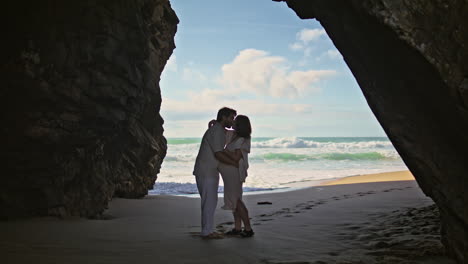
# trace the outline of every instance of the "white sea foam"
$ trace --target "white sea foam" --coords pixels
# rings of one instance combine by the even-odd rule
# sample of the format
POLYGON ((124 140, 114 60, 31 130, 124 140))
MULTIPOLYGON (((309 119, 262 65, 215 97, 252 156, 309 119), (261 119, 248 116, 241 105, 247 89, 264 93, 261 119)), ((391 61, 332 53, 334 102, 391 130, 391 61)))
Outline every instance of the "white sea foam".
MULTIPOLYGON (((312 184, 318 181, 362 174, 376 173, 401 170, 405 171, 406 167, 389 140, 385 138, 312 138, 284 137, 282 138, 253 139, 251 152, 249 156, 250 163, 249 176, 244 186, 250 191, 258 191, 281 188, 292 186, 312 184)), ((163 163, 156 185, 156 189, 149 194, 166 194, 193 195, 197 194, 195 179, 192 173, 195 160, 201 140, 193 139, 184 139, 182 140, 170 140, 168 146, 168 151, 163 163)), ((220 186, 224 185, 220 180, 220 186)))
POLYGON ((275 138, 270 140, 257 142, 252 142, 252 147, 255 148, 318 148, 325 149, 329 151, 337 150, 350 149, 370 149, 374 148, 378 149, 387 148, 393 148, 393 147, 390 141, 369 141, 347 142, 319 142, 311 140, 307 140, 296 137, 286 137, 284 138, 275 138))
MULTIPOLYGON (((186 195, 194 194, 198 194, 198 190, 196 184, 192 183, 187 183, 165 182, 158 182, 154 185, 154 189, 149 191, 149 195, 181 195, 188 194, 186 195)), ((248 192, 269 191, 274 190, 279 188, 262 188, 248 187, 244 187, 242 192, 248 192)), ((224 193, 224 186, 218 186, 218 193, 224 193)))

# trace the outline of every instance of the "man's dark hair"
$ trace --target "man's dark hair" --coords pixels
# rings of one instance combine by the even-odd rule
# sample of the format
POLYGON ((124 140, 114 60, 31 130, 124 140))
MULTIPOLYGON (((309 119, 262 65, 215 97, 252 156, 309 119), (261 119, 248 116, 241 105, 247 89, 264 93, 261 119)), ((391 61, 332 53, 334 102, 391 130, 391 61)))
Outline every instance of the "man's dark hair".
POLYGON ((220 122, 222 121, 223 117, 228 117, 232 114, 237 115, 237 114, 236 110, 226 107, 222 107, 218 112, 217 117, 217 121, 220 122))
POLYGON ((238 115, 235 120, 236 127, 235 125, 236 130, 236 134, 241 137, 248 138, 250 139, 252 130, 249 118, 247 116, 243 115, 238 115))

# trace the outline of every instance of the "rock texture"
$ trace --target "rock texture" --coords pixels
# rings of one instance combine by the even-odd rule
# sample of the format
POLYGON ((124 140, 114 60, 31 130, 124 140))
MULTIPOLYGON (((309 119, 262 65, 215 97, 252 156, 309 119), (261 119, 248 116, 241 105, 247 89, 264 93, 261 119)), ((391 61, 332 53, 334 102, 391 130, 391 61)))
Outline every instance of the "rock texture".
POLYGON ((163 120, 159 114, 161 99, 159 84, 160 75, 175 46, 174 40, 178 19, 167 0, 141 0, 123 1, 109 0, 57 1, 48 0, 44 1, 8 1, 2 4, 2 35, 1 64, 0 113, 2 124, 0 131, 0 158, 2 162, 0 178, 0 217, 28 215, 77 215, 90 217, 99 215, 113 196, 135 198, 144 196, 153 185, 166 152, 166 141, 163 135, 163 120))
POLYGON ((468 263, 468 153, 468 26, 468 2, 464 0, 347 0, 284 0, 302 19, 315 18, 321 23, 349 66, 360 86, 370 107, 405 162, 415 176, 423 191, 435 201, 440 208, 442 223, 442 239, 450 254, 455 257, 462 263, 468 263))

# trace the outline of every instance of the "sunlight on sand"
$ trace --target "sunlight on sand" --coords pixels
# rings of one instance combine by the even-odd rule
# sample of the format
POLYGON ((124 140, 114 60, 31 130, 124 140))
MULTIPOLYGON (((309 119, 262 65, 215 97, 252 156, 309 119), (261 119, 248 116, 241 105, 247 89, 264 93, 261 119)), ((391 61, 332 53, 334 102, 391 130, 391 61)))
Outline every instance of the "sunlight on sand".
POLYGON ((397 172, 392 172, 373 174, 354 176, 347 177, 340 179, 327 182, 320 184, 323 185, 334 185, 349 184, 364 183, 377 182, 400 181, 406 181, 415 180, 414 176, 412 175, 410 171, 399 171, 397 172))

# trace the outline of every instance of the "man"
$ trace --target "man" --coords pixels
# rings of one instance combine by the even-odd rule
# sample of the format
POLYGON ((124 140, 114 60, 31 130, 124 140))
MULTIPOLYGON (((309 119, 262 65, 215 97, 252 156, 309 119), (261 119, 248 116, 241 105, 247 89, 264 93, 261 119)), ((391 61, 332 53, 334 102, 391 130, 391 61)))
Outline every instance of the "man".
POLYGON ((213 232, 214 223, 214 215, 217 204, 218 196, 219 177, 218 166, 219 162, 239 166, 233 161, 223 152, 225 144, 225 127, 231 127, 234 119, 237 113, 234 109, 223 107, 218 111, 216 123, 210 126, 203 136, 198 155, 197 156, 193 174, 196 178, 197 187, 201 198, 202 229, 201 236, 205 238, 217 238, 218 234, 213 232))

